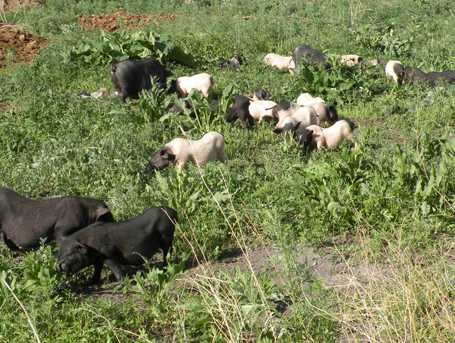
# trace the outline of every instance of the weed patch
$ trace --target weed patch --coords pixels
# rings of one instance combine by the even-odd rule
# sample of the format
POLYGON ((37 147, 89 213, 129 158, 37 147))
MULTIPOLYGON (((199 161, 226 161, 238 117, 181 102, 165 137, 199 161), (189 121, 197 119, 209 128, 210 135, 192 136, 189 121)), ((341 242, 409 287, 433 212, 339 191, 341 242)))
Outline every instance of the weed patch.
POLYGON ((104 65, 129 58, 134 59, 149 57, 154 57, 163 62, 170 61, 185 64, 192 64, 191 57, 178 47, 151 31, 140 31, 131 33, 122 31, 108 34, 102 33, 99 39, 79 47, 74 48, 69 51, 65 51, 63 56, 66 60, 75 62, 80 61, 84 64, 91 65, 104 65))
POLYGON ((71 1, 47 0, 43 6, 1 14, 11 24, 0 24, 0 48, 5 42, 0 79, 0 183, 30 197, 66 195, 89 196, 105 200, 118 221, 136 216, 148 207, 161 205, 175 208, 179 215, 174 248, 167 271, 153 260, 120 283, 112 282, 110 272, 105 268, 103 288, 86 284, 93 271, 89 268, 71 279, 55 271, 55 248, 50 245, 17 257, 0 243, 0 341, 29 342, 38 336, 41 342, 261 341, 324 342, 354 341, 389 342, 414 341, 451 342, 453 338, 454 177, 455 88, 397 87, 385 79, 383 67, 344 67, 330 56, 354 52, 368 58, 399 58, 404 64, 429 70, 455 69, 450 51, 455 35, 450 0, 336 2, 332 1, 194 1, 189 5, 180 0, 126 1, 120 11, 117 1, 71 1), (343 143, 338 149, 305 154, 290 134, 278 135, 272 132, 273 124, 263 122, 250 130, 223 121, 235 94, 250 93, 258 88, 266 88, 274 101, 295 100, 300 93, 309 92, 337 106, 338 114, 357 123, 358 150, 343 143), (81 90, 112 89, 108 65, 114 61, 147 56, 160 59, 176 77, 207 71, 215 80, 214 92, 208 100, 195 93, 181 99, 155 88, 124 104, 117 98, 94 100, 79 98, 81 90), (210 163, 201 169, 190 162, 182 173, 172 168, 146 176, 144 170, 152 154, 175 137, 199 138, 208 131, 217 131, 225 136, 227 163, 210 163), (266 53, 290 54, 297 45, 307 43, 329 54, 333 67, 328 71, 302 65, 302 72, 295 76, 269 69, 262 61, 266 53), (237 52, 246 60, 239 71, 219 70, 219 58, 231 58, 237 52), (42 47, 38 34, 52 41, 52 49, 41 50, 24 47, 31 41, 42 47), (184 102, 193 104, 178 115, 169 111, 174 103, 182 107, 184 102), (25 64, 14 64, 23 50, 25 64), (85 30, 80 24, 109 30, 85 30))

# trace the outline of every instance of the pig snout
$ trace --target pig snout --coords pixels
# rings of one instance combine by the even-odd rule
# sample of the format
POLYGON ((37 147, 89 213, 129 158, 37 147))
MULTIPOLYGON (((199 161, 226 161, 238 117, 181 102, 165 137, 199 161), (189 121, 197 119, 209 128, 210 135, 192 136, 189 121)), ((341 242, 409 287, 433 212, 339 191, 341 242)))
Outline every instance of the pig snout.
POLYGON ((150 163, 146 166, 146 167, 144 171, 144 174, 148 176, 149 175, 158 170, 158 169, 154 164, 150 163))

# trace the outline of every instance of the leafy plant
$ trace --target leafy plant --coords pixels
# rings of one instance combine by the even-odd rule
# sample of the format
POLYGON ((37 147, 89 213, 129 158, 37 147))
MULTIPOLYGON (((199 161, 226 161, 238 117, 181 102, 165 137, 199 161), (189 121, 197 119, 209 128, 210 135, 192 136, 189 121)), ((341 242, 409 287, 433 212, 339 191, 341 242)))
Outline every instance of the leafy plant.
POLYGON ((327 100, 341 104, 356 102, 362 99, 367 100, 384 92, 386 88, 383 80, 375 69, 371 69, 358 67, 352 68, 342 65, 336 60, 332 58, 331 63, 332 67, 328 70, 319 68, 308 64, 302 64, 298 75, 292 81, 289 85, 287 91, 297 95, 304 90, 313 94, 317 94, 327 100))
POLYGON ((429 90, 422 87, 395 87, 385 80, 383 68, 347 68, 333 61, 330 71, 303 66, 302 74, 294 76, 265 67, 261 59, 268 52, 287 54, 303 42, 341 54, 355 52, 365 57, 397 56, 426 70, 453 70, 452 48, 455 31, 452 0, 346 1, 210 0, 211 6, 187 5, 182 0, 122 1, 124 12, 151 15, 150 28, 136 33, 85 33, 76 20, 80 15, 109 13, 118 9, 119 1, 75 1, 47 0, 45 5, 5 13, 4 19, 49 39, 50 48, 41 50, 34 63, 14 65, 0 69, 0 184, 32 197, 67 195, 89 196, 105 200, 119 221, 134 217, 148 207, 166 205, 176 208, 179 218, 168 271, 145 265, 145 271, 114 285, 109 282, 110 269, 103 268, 104 282, 101 287, 85 285, 93 271, 89 268, 73 277, 82 289, 67 288, 66 277, 56 271, 54 252, 49 246, 24 254, 14 254, 0 243, 0 342, 29 342, 33 339, 26 312, 42 343, 47 342, 256 341, 270 342, 413 341, 454 342, 452 253, 454 242, 455 146, 453 135, 455 116, 455 90, 451 87, 429 90), (268 89, 274 101, 293 100, 304 91, 336 103, 339 114, 358 123, 359 150, 351 150, 345 143, 338 149, 305 155, 291 135, 274 135, 268 122, 249 130, 223 122, 233 94, 249 93, 258 87, 268 89), (175 76, 208 70, 216 80, 217 106, 196 94, 178 100, 154 88, 127 106, 111 99, 81 99, 76 95, 83 89, 107 88, 109 80, 102 66, 117 59, 153 56, 165 62, 183 61, 175 47, 192 56, 195 68, 171 65, 175 76), (199 138, 210 129, 224 134, 227 163, 210 163, 201 169, 191 163, 180 173, 172 167, 146 179, 141 177, 150 154, 175 137, 199 138), (239 73, 217 69, 218 58, 230 58, 236 52, 246 57, 239 73), (174 101, 191 101, 196 110, 189 107, 180 116, 166 111, 174 101), (247 246, 249 262, 237 253, 247 246), (288 252, 282 257, 272 247, 278 246, 288 252), (307 257, 305 244, 318 256, 307 257), (359 29, 349 36, 351 25, 359 29), (276 303, 285 303, 280 312, 276 303))
POLYGON ((138 31, 134 32, 122 31, 110 33, 102 32, 98 40, 79 46, 74 47, 68 52, 64 52, 64 58, 68 61, 82 61, 82 63, 90 65, 104 65, 109 64, 115 61, 120 61, 126 59, 138 59, 148 57, 153 57, 162 62, 174 62, 187 65, 193 65, 192 58, 184 51, 168 40, 162 38, 157 34, 151 31, 138 31))
POLYGON ((380 28, 368 26, 363 26, 358 30, 352 31, 355 41, 361 45, 365 49, 389 56, 394 56, 398 58, 403 57, 408 57, 411 55, 413 42, 413 38, 403 39, 401 36, 397 35, 397 32, 393 26, 389 26, 380 28))

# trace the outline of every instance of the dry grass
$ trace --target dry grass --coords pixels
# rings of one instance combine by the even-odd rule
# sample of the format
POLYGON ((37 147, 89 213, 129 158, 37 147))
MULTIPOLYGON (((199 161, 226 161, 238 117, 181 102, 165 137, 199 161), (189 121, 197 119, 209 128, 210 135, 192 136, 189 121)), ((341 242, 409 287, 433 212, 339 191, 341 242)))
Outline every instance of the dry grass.
MULTIPOLYGON (((250 282, 250 287, 255 289, 259 298, 254 309, 255 313, 254 318, 248 317, 250 307, 244 305, 240 302, 239 293, 234 287, 236 283, 228 274, 221 275, 215 270, 207 266, 207 259, 203 255, 201 260, 197 258, 197 251, 202 251, 202 248, 192 244, 190 239, 185 241, 190 245, 199 265, 198 272, 193 275, 191 279, 186 279, 186 289, 190 289, 200 296, 205 309, 216 329, 218 337, 222 337, 224 341, 229 342, 249 341, 256 336, 253 330, 259 323, 265 327, 267 322, 271 320, 273 315, 268 309, 266 297, 249 257, 249 250, 244 230, 237 225, 239 218, 234 223, 229 220, 225 209, 219 202, 206 182, 202 169, 198 167, 200 177, 205 187, 210 194, 214 205, 221 213, 227 225, 239 248, 244 255, 248 271, 244 275, 250 282)), ((232 200, 232 195, 229 190, 225 176, 220 170, 220 179, 224 184, 225 190, 229 195, 230 205, 236 214, 235 206, 232 200)), ((185 317, 185 309, 181 309, 180 315, 185 317)), ((191 227, 192 234, 196 235, 196 228, 191 227)))
POLYGON ((339 301, 341 308, 338 318, 342 322, 343 335, 347 341, 390 342, 453 342, 455 338, 455 316, 454 311, 455 271, 454 264, 450 262, 441 250, 434 253, 424 259, 417 258, 410 252, 391 249, 386 260, 388 267, 387 278, 373 279, 367 284, 356 284, 347 292, 338 292, 339 301))

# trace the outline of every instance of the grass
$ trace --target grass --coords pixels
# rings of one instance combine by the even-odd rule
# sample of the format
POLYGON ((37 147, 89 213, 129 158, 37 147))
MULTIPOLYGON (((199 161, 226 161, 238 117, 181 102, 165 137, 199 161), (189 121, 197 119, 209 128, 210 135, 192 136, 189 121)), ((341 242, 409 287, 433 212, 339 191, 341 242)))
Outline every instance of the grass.
POLYGON ((43 50, 32 65, 9 65, 0 74, 0 119, 0 183, 31 197, 73 194, 104 198, 119 221, 136 215, 148 206, 167 205, 176 208, 180 218, 171 266, 166 273, 151 266, 121 284, 108 283, 103 289, 87 290, 82 286, 88 275, 76 277, 77 292, 64 287, 66 279, 55 271, 54 248, 48 247, 17 257, 0 245, 0 342, 257 341, 302 341, 331 342, 368 340, 374 342, 454 342, 454 211, 454 158, 455 88, 396 87, 387 82, 380 71, 337 68, 329 74, 309 68, 295 78, 262 66, 262 57, 269 52, 289 54, 296 45, 306 42, 331 54, 357 53, 368 58, 392 58, 426 70, 455 69, 450 47, 455 43, 455 8, 450 0, 416 1, 198 1, 186 6, 182 1, 124 1, 121 7, 130 13, 176 13, 176 21, 152 22, 145 27, 190 53, 196 64, 194 68, 172 64, 175 75, 207 71, 214 75, 222 108, 212 113, 209 103, 195 96, 197 115, 169 116, 163 107, 169 97, 144 96, 138 101, 123 105, 119 100, 85 101, 76 95, 83 90, 112 89, 107 64, 88 65, 81 59, 65 60, 72 48, 89 43, 100 44, 101 31, 84 32, 78 25, 78 16, 113 12, 121 8, 117 1, 46 1, 45 6, 2 14, 5 19, 49 40, 49 48, 43 50), (250 131, 225 123, 223 119, 231 94, 261 87, 268 89, 275 100, 291 100, 305 90, 337 102, 340 114, 358 122, 360 149, 352 152, 346 144, 337 150, 304 156, 291 136, 273 134, 268 123, 250 131), (182 128, 194 139, 211 129, 225 135, 228 164, 210 164, 202 170, 191 165, 183 174, 171 169, 144 180, 142 173, 152 152, 182 132, 182 128), (238 50, 248 62, 239 73, 218 70, 218 59, 231 57, 238 50), (318 261, 330 261, 326 275, 303 257, 304 246, 312 246, 318 254, 318 261), (262 261, 267 268, 260 268, 257 246, 275 247, 280 253, 276 261, 262 261), (229 268, 225 258, 240 248, 249 256, 239 268, 229 268), (197 261, 202 264, 195 273, 189 266, 197 261))

